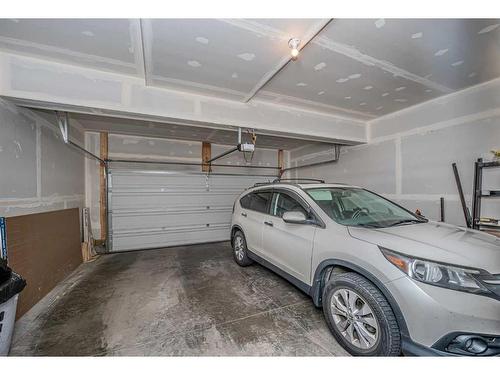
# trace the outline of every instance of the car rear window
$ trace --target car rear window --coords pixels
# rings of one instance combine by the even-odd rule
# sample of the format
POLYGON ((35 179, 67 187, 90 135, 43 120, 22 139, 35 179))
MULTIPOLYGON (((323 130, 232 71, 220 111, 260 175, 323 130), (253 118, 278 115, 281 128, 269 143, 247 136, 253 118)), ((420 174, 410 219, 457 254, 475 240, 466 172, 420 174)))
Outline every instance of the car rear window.
POLYGON ((240 199, 240 203, 243 208, 253 210, 258 212, 267 213, 268 208, 268 204, 271 198, 272 194, 271 192, 255 192, 246 195, 240 199))

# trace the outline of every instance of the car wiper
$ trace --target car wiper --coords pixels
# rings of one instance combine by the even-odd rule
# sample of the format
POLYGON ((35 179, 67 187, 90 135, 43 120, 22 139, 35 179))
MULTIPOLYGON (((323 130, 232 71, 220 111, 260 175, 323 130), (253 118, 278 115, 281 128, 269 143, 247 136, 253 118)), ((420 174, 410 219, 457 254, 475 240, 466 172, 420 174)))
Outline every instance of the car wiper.
POLYGON ((355 225, 357 226, 369 228, 381 228, 381 226, 376 224, 359 223, 355 225))
POLYGON ((423 223, 427 221, 416 219, 404 219, 395 222, 387 226, 390 227, 391 227, 407 223, 423 223))

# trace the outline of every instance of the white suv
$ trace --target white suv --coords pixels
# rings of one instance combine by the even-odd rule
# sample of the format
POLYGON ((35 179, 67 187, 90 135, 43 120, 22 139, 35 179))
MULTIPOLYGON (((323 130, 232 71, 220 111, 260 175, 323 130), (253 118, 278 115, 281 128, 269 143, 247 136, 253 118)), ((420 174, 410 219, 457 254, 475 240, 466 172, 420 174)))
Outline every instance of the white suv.
POLYGON ((327 323, 336 340, 352 355, 460 355, 483 356, 500 354, 500 239, 494 236, 439 222, 431 222, 372 192, 358 187, 339 184, 311 183, 287 183, 282 180, 270 184, 258 185, 244 192, 235 202, 232 218, 231 237, 235 261, 241 266, 247 266, 255 261, 271 269, 311 296, 315 305, 322 308, 327 323))

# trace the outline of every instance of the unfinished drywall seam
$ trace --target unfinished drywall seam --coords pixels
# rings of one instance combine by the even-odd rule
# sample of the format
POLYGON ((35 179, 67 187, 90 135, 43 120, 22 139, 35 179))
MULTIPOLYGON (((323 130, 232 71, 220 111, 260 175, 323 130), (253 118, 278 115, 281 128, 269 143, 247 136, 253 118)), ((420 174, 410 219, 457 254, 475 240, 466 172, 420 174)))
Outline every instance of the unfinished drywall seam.
POLYGON ((146 76, 143 43, 142 37, 141 22, 138 18, 130 20, 129 28, 131 47, 132 45, 135 63, 137 70, 137 75, 144 78, 147 86, 148 82, 146 76))
MULTIPOLYGON (((366 145, 378 143, 398 138, 399 137, 405 137, 413 135, 420 135, 428 133, 432 131, 444 129, 450 127, 457 126, 465 123, 477 121, 487 119, 493 117, 500 116, 500 108, 495 108, 497 109, 493 109, 472 114, 473 115, 466 115, 458 117, 452 119, 434 123, 430 125, 419 127, 406 131, 402 132, 374 138, 368 143, 366 145)), ((364 146, 360 145, 358 146, 352 146, 355 147, 364 146)))
POLYGON ((291 37, 282 31, 267 25, 262 24, 250 19, 217 19, 218 21, 226 23, 244 30, 249 31, 255 34, 267 37, 272 39, 276 38, 284 41, 288 41, 291 37))
MULTIPOLYGON (((361 122, 368 120, 375 119, 375 116, 354 110, 344 108, 300 98, 281 94, 277 94, 263 89, 259 94, 277 99, 282 99, 299 104, 297 105, 303 104, 304 106, 315 107, 315 109, 305 107, 301 107, 300 110, 309 111, 316 113, 325 113, 334 117, 351 121, 353 120, 361 122), (348 117, 349 113, 359 117, 348 117)), ((261 95, 260 97, 256 97, 251 101, 256 102, 269 103, 269 101, 264 99, 263 100, 261 95)), ((278 105, 292 108, 296 108, 290 104, 279 102, 278 105)))
MULTIPOLYGON (((87 54, 63 48, 48 45, 44 45, 34 42, 1 36, 0 37, 0 42, 4 44, 9 45, 18 46, 26 48, 32 48, 36 50, 70 56, 84 61, 104 63, 108 64, 112 66, 118 66, 135 69, 135 63, 129 63, 114 59, 95 55, 87 54)), ((53 61, 60 61, 58 60, 50 60, 53 61)))
MULTIPOLYGON (((60 138, 57 128, 41 116, 28 109, 17 106, 4 100, 0 99, 0 106, 2 111, 11 112, 19 121, 13 120, 13 124, 0 124, 0 133, 3 129, 3 125, 14 125, 19 131, 15 136, 14 141, 20 143, 31 142, 31 161, 33 168, 29 170, 16 171, 15 166, 6 166, 13 169, 15 174, 20 173, 29 179, 32 190, 28 196, 16 193, 17 189, 11 191, 15 194, 0 199, 0 216, 11 216, 35 213, 45 211, 57 210, 70 207, 81 207, 83 203, 83 194, 67 194, 77 190, 69 191, 62 186, 56 185, 52 187, 46 184, 52 180, 44 177, 47 173, 64 181, 68 176, 61 174, 66 172, 57 169, 56 163, 67 155, 54 156, 51 152, 50 143, 45 143, 46 140, 52 140, 52 134, 60 138), (27 138, 21 135, 25 134, 20 127, 30 127, 31 136, 27 138)), ((18 185, 23 183, 15 177, 13 183, 18 185)), ((73 179, 81 177, 75 173, 68 177, 73 179)), ((83 156, 79 160, 83 161, 83 156)))
POLYGON ((53 194, 53 195, 42 197, 39 200, 37 197, 29 198, 14 198, 0 199, 0 208, 3 207, 7 209, 22 208, 35 208, 42 207, 51 206, 58 203, 63 203, 70 201, 79 201, 84 199, 84 194, 66 195, 61 195, 53 194))
MULTIPOLYGON (((383 196, 389 199, 394 200, 399 200, 422 201, 431 201, 437 204, 442 196, 446 201, 460 202, 460 198, 458 194, 402 194, 398 194, 382 193, 383 196)), ((472 195, 468 194, 464 194, 466 202, 470 202, 472 199, 472 195)))
MULTIPOLYGON (((203 89, 217 92, 225 94, 232 95, 243 98, 245 96, 245 92, 240 91, 221 87, 211 85, 197 82, 184 80, 173 78, 159 76, 154 74, 150 75, 148 74, 153 80, 166 83, 166 84, 181 85, 199 89, 203 89)), ((161 89, 161 85, 147 84, 149 86, 161 89)), ((198 95, 203 96, 203 94, 193 92, 194 95, 198 95)))
POLYGON ((365 54, 353 47, 337 42, 335 42, 323 36, 321 36, 312 42, 322 47, 343 55, 357 61, 369 66, 375 66, 386 72, 393 74, 395 76, 403 78, 420 84, 427 87, 443 93, 451 93, 453 90, 445 86, 432 81, 426 78, 417 75, 400 68, 389 62, 377 59, 371 56, 365 54))
POLYGON ((434 98, 391 113, 384 115, 372 120, 368 120, 367 124, 374 125, 374 124, 385 120, 403 115, 404 113, 413 111, 430 104, 434 102, 437 103, 445 103, 451 101, 455 96, 459 96, 468 94, 472 94, 482 89, 486 86, 490 86, 500 85, 500 78, 497 78, 484 82, 478 84, 467 88, 434 98))
POLYGON ((367 142, 368 143, 370 143, 372 139, 372 125, 369 121, 365 126, 365 131, 367 142))

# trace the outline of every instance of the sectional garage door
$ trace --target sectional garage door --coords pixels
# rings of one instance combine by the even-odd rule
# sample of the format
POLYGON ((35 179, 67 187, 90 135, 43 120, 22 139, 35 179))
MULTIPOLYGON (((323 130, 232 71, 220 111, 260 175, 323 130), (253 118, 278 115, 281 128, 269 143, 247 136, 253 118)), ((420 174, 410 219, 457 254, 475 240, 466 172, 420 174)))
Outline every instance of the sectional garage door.
POLYGON ((241 175, 192 173, 173 171, 156 170, 116 169, 111 168, 108 173, 108 205, 109 251, 123 251, 155 248, 169 246, 228 240, 232 208, 235 199, 242 191, 258 182, 270 181, 274 177, 241 175))

